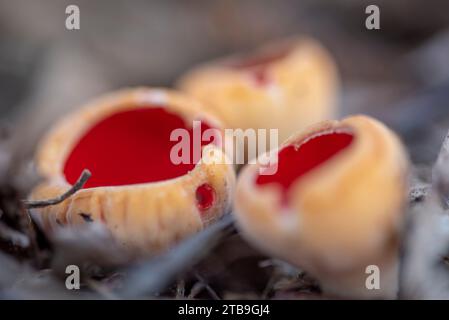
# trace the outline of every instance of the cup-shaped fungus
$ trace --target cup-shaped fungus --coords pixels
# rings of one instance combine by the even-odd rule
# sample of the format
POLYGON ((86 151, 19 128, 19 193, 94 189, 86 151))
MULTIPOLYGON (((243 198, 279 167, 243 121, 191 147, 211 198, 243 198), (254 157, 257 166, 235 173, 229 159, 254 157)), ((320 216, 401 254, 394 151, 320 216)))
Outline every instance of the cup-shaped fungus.
POLYGON ((310 273, 319 281, 324 292, 333 296, 359 298, 369 298, 373 297, 392 298, 396 296, 398 288, 398 254, 407 184, 408 158, 400 141, 395 134, 378 121, 365 116, 353 116, 340 121, 325 121, 289 138, 274 154, 278 156, 275 170, 270 169, 271 175, 264 174, 269 167, 262 167, 257 164, 246 166, 238 179, 236 195, 236 217, 244 236, 256 246, 270 254, 284 259, 310 273), (372 271, 379 271, 379 284, 369 278, 372 271))
POLYGON ((179 82, 179 88, 203 102, 205 107, 219 117, 228 128, 253 129, 279 129, 279 140, 283 141, 296 131, 303 129, 307 126, 320 121, 334 118, 336 107, 338 80, 335 64, 330 56, 322 46, 313 40, 306 38, 292 38, 265 45, 251 53, 233 56, 204 64, 195 68, 182 77, 179 82))
POLYGON ((103 223, 118 242, 133 251, 144 253, 155 253, 168 247, 210 224, 228 211, 232 204, 232 196, 235 183, 235 174, 232 166, 225 161, 220 142, 222 134, 220 121, 204 112, 195 100, 170 90, 140 88, 125 90, 110 94, 95 101, 57 123, 39 145, 36 160, 38 171, 46 180, 32 191, 30 200, 50 199, 62 194, 74 184, 84 169, 89 170, 92 175, 83 188, 59 204, 32 210, 33 214, 48 232, 60 227, 75 226, 95 222, 103 223), (181 134, 186 132, 187 140, 183 141, 185 150, 180 150, 179 146, 181 134), (219 134, 209 134, 207 139, 201 139, 208 128, 219 134), (206 148, 209 159, 202 162, 206 148), (177 157, 184 151, 182 161, 177 157))

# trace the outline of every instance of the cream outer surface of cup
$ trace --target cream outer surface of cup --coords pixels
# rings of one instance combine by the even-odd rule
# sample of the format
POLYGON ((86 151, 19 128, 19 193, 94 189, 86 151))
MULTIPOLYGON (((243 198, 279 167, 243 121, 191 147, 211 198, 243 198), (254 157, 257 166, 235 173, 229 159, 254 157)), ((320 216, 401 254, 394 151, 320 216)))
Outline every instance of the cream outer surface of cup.
POLYGON ((279 129, 279 141, 282 142, 295 132, 317 122, 335 117, 338 112, 337 107, 338 103, 339 79, 336 66, 330 54, 316 41, 305 37, 296 37, 264 46, 257 51, 265 52, 277 47, 289 47, 288 53, 261 67, 239 68, 232 67, 232 63, 241 59, 239 56, 231 57, 201 65, 186 73, 178 82, 178 87, 183 91, 202 101, 205 108, 222 120, 227 128, 254 129, 279 129), (261 84, 254 80, 254 73, 258 74, 262 68, 267 80, 261 84))
MULTIPOLYGON (((219 160, 225 157, 220 148, 211 145, 216 162, 200 162, 190 171, 179 177, 163 181, 115 186, 103 186, 78 190, 74 195, 57 205, 32 210, 33 214, 46 232, 51 235, 56 228, 81 227, 87 223, 101 223, 108 229, 115 240, 129 250, 138 254, 155 254, 168 248, 217 220, 231 209, 235 184, 235 174, 233 166, 219 160), (214 191, 214 204, 199 211, 197 189, 206 184, 214 191)), ((203 110, 197 101, 175 91, 161 88, 137 88, 121 90, 99 98, 66 117, 54 125, 38 146, 36 165, 44 181, 33 189, 29 199, 34 200, 51 199, 62 194, 71 187, 64 175, 64 164, 70 152, 81 136, 90 128, 103 119, 116 113, 137 108, 151 108, 155 106, 162 106, 171 112, 180 116, 189 124, 196 119, 201 119, 221 130, 222 126, 220 121, 203 110)))
POLYGON ((289 187, 288 194, 289 201, 286 207, 282 202, 281 188, 275 184, 257 185, 255 181, 259 173, 259 165, 248 165, 239 176, 236 194, 235 210, 238 224, 244 237, 260 249, 302 268, 317 278, 325 292, 341 297, 368 298, 395 298, 398 288, 398 254, 404 217, 408 170, 408 157, 398 137, 380 122, 365 116, 353 116, 340 121, 328 121, 313 126, 289 138, 281 147, 297 144, 315 134, 330 130, 347 130, 355 136, 351 145, 323 164, 308 173, 289 187), (380 268, 380 290, 368 290, 365 285, 367 277, 366 268, 374 264, 380 268))

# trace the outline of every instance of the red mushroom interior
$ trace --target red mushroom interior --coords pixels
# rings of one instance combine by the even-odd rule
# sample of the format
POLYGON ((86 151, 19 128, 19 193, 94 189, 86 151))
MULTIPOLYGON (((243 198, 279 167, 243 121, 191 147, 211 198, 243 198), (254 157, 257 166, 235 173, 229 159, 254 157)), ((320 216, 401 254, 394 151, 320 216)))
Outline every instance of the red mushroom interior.
MULTIPOLYGON (((169 111, 163 107, 155 106, 153 107, 144 107, 118 112, 103 119, 97 123, 84 134, 73 148, 65 162, 64 173, 66 180, 71 184, 75 183, 84 169, 90 169, 92 176, 83 188, 89 188, 107 186, 118 186, 161 181, 175 178, 186 174, 194 168, 196 164, 192 159, 193 139, 191 124, 186 124, 182 117, 169 111), (172 131, 179 128, 186 129, 190 136, 190 153, 192 161, 187 164, 173 164, 170 158, 170 152, 172 148, 179 141, 170 141, 170 135, 172 131)), ((210 127, 207 123, 202 122, 201 133, 210 127)), ((201 142, 201 145, 206 145, 210 142, 201 142)))
POLYGON ((277 184, 282 188, 283 195, 285 201, 287 198, 287 193, 291 185, 299 180, 314 169, 315 169, 348 147, 353 142, 353 134, 342 132, 330 132, 328 133, 321 133, 308 139, 298 146, 291 145, 284 148, 278 153, 278 167, 276 173, 272 175, 258 175, 256 181, 256 185, 277 184))
POLYGON ((255 80, 257 84, 261 85, 265 85, 269 83, 269 78, 268 69, 271 64, 283 59, 291 52, 292 48, 289 46, 280 46, 271 50, 262 51, 251 54, 245 55, 238 59, 232 61, 229 65, 233 68, 239 70, 243 70, 249 72, 255 80))

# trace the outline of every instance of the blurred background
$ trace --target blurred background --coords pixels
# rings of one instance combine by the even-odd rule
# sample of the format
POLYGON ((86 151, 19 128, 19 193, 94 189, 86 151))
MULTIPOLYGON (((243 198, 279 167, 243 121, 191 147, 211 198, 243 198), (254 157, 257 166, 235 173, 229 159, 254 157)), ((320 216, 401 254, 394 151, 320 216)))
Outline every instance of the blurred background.
POLYGON ((163 0, 69 0, 0 0, 0 120, 2 136, 10 134, 14 140, 13 147, 22 157, 30 157, 37 140, 54 120, 95 95, 122 87, 139 85, 170 86, 181 73, 196 63, 238 51, 246 50, 273 39, 296 34, 306 34, 317 38, 330 50, 337 62, 343 83, 341 106, 343 114, 363 112, 373 115, 385 121, 399 131, 408 144, 416 163, 433 162, 449 123, 449 0, 397 0, 393 1, 383 0, 276 0, 195 0, 185 1, 163 0), (72 3, 78 5, 81 12, 81 30, 70 31, 65 28, 65 8, 72 3), (366 30, 365 25, 365 7, 374 3, 380 7, 380 30, 366 30))

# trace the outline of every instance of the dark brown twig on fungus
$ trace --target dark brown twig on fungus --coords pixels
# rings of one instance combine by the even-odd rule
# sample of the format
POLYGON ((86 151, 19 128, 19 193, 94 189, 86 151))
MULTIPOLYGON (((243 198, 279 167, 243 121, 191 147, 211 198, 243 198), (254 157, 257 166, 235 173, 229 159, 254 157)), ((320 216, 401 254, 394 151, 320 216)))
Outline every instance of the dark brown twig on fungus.
POLYGON ((23 203, 27 209, 36 208, 40 208, 59 204, 71 196, 79 190, 82 189, 85 184, 91 176, 91 172, 85 168, 82 173, 80 177, 77 181, 68 191, 61 195, 52 199, 40 200, 24 200, 23 203))

